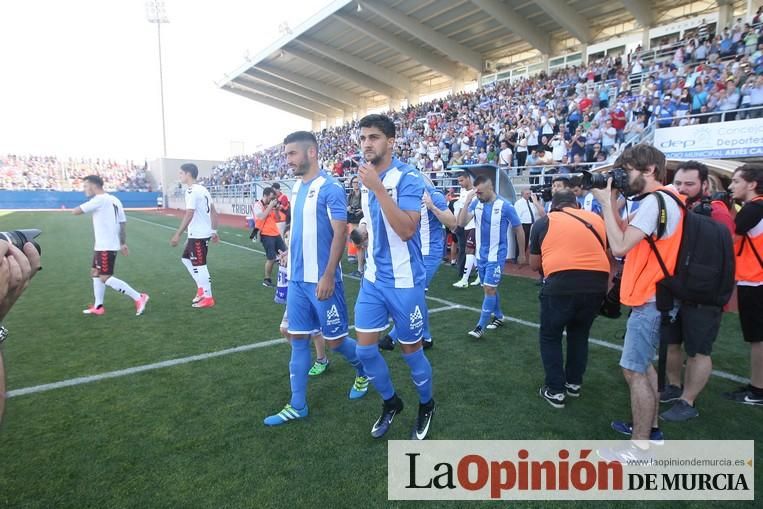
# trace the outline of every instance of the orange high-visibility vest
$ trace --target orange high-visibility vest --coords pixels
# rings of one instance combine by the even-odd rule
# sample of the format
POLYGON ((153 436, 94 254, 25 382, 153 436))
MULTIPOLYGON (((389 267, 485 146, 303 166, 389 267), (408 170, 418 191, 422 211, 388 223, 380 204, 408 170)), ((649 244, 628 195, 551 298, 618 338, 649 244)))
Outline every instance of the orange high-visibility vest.
POLYGON ((565 208, 563 212, 553 212, 548 215, 548 229, 541 245, 541 261, 544 275, 548 277, 557 272, 571 270, 585 270, 609 273, 610 265, 605 250, 592 232, 581 232, 588 228, 572 215, 578 217, 592 225, 606 247, 606 231, 604 222, 600 216, 592 212, 571 208, 565 208))

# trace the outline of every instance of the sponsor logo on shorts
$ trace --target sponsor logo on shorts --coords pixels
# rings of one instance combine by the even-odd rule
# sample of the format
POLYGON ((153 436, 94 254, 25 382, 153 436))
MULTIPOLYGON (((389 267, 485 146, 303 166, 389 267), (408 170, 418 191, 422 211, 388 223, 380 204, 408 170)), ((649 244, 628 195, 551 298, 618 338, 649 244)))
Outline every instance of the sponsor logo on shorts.
POLYGON ((410 319, 410 329, 414 330, 423 329, 423 316, 420 307, 417 305, 412 313, 409 315, 410 319))
POLYGON ((493 277, 496 278, 500 278, 502 275, 502 271, 500 266, 498 265, 496 265, 494 269, 493 277))
POLYGON ((328 309, 326 316, 326 325, 329 327, 333 327, 338 328, 341 323, 340 315, 337 308, 335 304, 328 309))

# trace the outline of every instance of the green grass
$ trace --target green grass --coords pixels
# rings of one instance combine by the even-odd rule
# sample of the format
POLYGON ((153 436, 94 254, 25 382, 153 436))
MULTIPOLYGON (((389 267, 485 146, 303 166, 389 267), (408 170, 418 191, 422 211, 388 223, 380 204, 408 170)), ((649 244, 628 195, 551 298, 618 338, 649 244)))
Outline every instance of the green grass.
MULTIPOLYGON (((278 429, 265 429, 262 417, 280 408, 288 398, 288 346, 281 344, 202 361, 10 399, 0 437, 0 507, 78 508, 135 507, 418 507, 422 504, 387 502, 386 441, 372 441, 368 431, 380 408, 377 394, 352 403, 345 396, 354 375, 338 357, 326 375, 310 382, 310 419, 278 429)), ((83 317, 80 310, 93 299, 89 271, 92 244, 90 220, 59 213, 13 213, 0 216, 0 230, 24 227, 41 227, 44 268, 6 320, 12 334, 4 350, 10 390, 192 355, 277 338, 282 307, 272 302, 273 291, 261 287, 263 256, 228 245, 210 246, 210 268, 218 307, 196 311, 189 306, 195 288, 179 259, 180 249, 169 247, 170 230, 131 219, 128 234, 132 255, 117 258, 117 276, 152 295, 147 315, 136 319, 131 301, 108 290, 105 317, 83 317)), ((558 412, 536 396, 542 377, 536 329, 514 323, 476 343, 465 336, 478 317, 470 310, 453 310, 431 315, 436 346, 429 355, 434 368, 436 397, 440 406, 431 437, 438 439, 614 439, 609 420, 629 416, 627 389, 618 369, 619 352, 592 344, 583 397, 558 412)), ((684 424, 665 424, 665 433, 672 439, 763 439, 762 409, 725 402, 717 394, 736 385, 714 376, 699 401, 701 418, 684 424)), ((746 377, 748 358, 735 315, 727 315, 714 351, 716 368, 746 377)), ((528 279, 508 278, 502 287, 504 310, 511 316, 535 322, 538 318, 537 287, 528 279)), ((407 439, 417 398, 398 352, 386 355, 399 393, 409 405, 390 432, 392 439, 407 439)), ((477 307, 481 302, 480 289, 452 290, 453 270, 443 266, 429 291, 434 296, 477 307)), ((534 503, 521 507, 717 507, 715 503, 633 503, 534 503)), ((625 320, 598 319, 591 336, 621 344, 625 320)), ((222 229, 223 240, 254 248, 241 230, 222 229)), ((134 212, 129 217, 175 226, 174 218, 134 212)), ((346 283, 347 301, 352 305, 359 285, 349 278, 346 283)), ((478 505, 461 503, 426 503, 426 507, 478 505)), ((760 468, 755 479, 763 487, 760 468)), ((762 457, 761 440, 755 450, 762 457)))

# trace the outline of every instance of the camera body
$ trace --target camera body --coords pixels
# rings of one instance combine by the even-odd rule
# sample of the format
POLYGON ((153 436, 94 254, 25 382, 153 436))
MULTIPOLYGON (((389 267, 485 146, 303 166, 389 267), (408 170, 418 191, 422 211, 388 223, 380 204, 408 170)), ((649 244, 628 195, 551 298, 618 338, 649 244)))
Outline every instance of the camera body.
POLYGON ((612 188, 620 191, 627 196, 629 193, 629 179, 627 170, 623 168, 615 168, 605 173, 595 173, 586 170, 582 172, 581 187, 586 190, 595 189, 606 189, 608 180, 612 177, 612 188))
POLYGON ((532 185, 530 188, 531 192, 535 194, 542 200, 545 202, 551 201, 552 195, 551 184, 540 184, 536 185, 532 185))

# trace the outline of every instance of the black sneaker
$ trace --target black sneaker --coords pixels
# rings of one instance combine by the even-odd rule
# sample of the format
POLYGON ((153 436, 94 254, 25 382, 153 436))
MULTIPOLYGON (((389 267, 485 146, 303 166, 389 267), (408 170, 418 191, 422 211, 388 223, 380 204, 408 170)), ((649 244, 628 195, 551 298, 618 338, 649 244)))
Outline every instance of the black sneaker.
POLYGON ((660 394, 660 403, 669 403, 678 401, 681 397, 683 390, 681 387, 674 385, 665 385, 665 387, 660 394))
POLYGON ((393 351, 395 347, 395 343, 390 335, 386 335, 379 341, 378 345, 381 350, 389 351, 393 351))
POLYGON ((427 340, 423 340, 423 349, 426 350, 431 349, 433 346, 433 340, 431 339, 427 340))
POLYGON ((390 399, 383 402, 382 413, 372 427, 371 434, 373 438, 380 438, 386 434, 390 427, 396 415, 402 411, 404 406, 402 400, 395 394, 390 399))
POLYGON ((434 400, 433 399, 428 403, 419 405, 418 415, 416 421, 411 437, 412 440, 424 440, 428 434, 431 422, 436 409, 434 400))
POLYGON ((725 393, 722 396, 726 399, 737 402, 750 405, 763 406, 763 397, 756 395, 753 391, 750 385, 746 386, 743 386, 734 391, 725 393))
POLYGON ((262 286, 270 288, 275 288, 275 286, 270 278, 263 279, 262 286))
POLYGON ((493 318, 493 319, 486 327, 486 329, 488 329, 492 330, 497 329, 504 326, 504 322, 503 318, 493 318))
POLYGON ((481 338, 485 333, 485 332, 481 326, 477 325, 473 330, 468 332, 469 335, 475 338, 481 338))
POLYGON ((580 396, 581 390, 581 386, 577 384, 565 383, 565 388, 567 396, 576 398, 580 396))
POLYGON ((565 407, 565 401, 566 397, 563 392, 555 393, 550 391, 547 386, 542 386, 539 390, 539 395, 549 403, 552 407, 561 409, 565 407))

